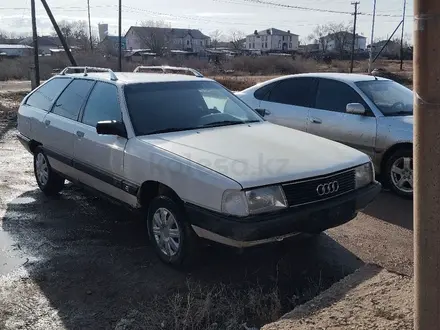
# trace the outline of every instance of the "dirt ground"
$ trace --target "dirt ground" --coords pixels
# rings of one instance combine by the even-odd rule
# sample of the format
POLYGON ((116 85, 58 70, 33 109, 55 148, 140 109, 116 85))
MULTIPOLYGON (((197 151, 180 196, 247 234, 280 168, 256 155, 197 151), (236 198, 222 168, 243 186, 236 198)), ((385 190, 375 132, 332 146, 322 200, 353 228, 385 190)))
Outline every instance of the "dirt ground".
MULTIPOLYGON (((69 184, 57 198, 47 198, 37 189, 32 170, 32 158, 15 138, 15 120, 3 116, 0 120, 0 329, 243 329, 261 326, 275 320, 298 305, 307 301, 368 262, 377 263, 386 268, 410 275, 412 271, 412 204, 386 192, 353 221, 311 240, 304 238, 281 244, 252 249, 242 252, 216 246, 206 248, 198 266, 186 271, 179 271, 163 265, 155 256, 147 241, 143 218, 69 184)), ((0 103, 3 107, 14 108, 19 100, 2 97, 0 103)))
POLYGON ((322 294, 287 314, 279 321, 263 327, 262 330, 282 330, 345 329, 368 330, 413 330, 413 283, 412 278, 391 273, 374 265, 366 265, 353 274, 348 276, 334 285, 322 294))

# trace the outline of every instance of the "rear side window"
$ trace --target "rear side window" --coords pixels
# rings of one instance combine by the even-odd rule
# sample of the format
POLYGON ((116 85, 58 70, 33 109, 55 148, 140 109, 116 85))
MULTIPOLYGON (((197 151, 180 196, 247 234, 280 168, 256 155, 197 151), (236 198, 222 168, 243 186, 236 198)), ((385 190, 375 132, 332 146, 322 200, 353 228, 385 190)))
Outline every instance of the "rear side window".
POLYGON ((71 79, 61 78, 54 78, 43 85, 32 94, 29 97, 26 102, 27 105, 37 108, 42 110, 49 111, 54 100, 69 83, 70 83, 71 79))
POLYGON ((273 88, 270 92, 268 99, 269 102, 272 102, 305 107, 311 107, 313 106, 317 83, 316 79, 312 78, 290 78, 282 81, 273 88))
POLYGON ((353 88, 346 84, 342 82, 328 79, 320 79, 319 84, 318 90, 316 98, 316 108, 319 109, 346 113, 346 107, 348 103, 361 103, 367 109, 369 108, 362 98, 353 88))
POLYGON ((69 119, 76 120, 78 119, 78 115, 84 102, 86 99, 90 90, 95 81, 87 80, 76 79, 65 89, 58 99, 53 109, 53 113, 54 113, 69 119))
POLYGON ((273 82, 275 83, 268 84, 258 89, 254 92, 254 97, 259 100, 267 100, 267 98, 271 89, 275 87, 278 82, 273 82))
POLYGON ((108 83, 97 82, 90 95, 84 110, 84 114, 82 120, 83 123, 92 126, 96 126, 98 121, 109 120, 114 120, 121 121, 121 113, 119 105, 116 86, 108 83))

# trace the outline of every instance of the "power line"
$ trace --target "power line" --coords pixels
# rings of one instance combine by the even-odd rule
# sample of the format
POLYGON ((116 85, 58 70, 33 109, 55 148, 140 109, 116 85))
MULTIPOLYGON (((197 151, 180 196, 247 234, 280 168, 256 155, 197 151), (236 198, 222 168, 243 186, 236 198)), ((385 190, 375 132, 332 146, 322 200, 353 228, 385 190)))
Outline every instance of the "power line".
MULTIPOLYGON (((316 8, 303 6, 291 5, 280 3, 264 0, 241 0, 241 3, 237 0, 231 3, 248 5, 250 4, 254 5, 255 4, 266 5, 266 6, 283 8, 288 9, 292 9, 306 11, 311 11, 323 13, 341 14, 346 15, 352 15, 352 12, 348 11, 330 10, 332 9, 316 8)), ((389 17, 401 17, 401 15, 380 13, 382 14, 376 14, 376 16, 389 17)), ((367 13, 359 12, 358 15, 371 16, 373 14, 367 13)), ((215 1, 220 1, 218 0, 212 0, 215 1)))

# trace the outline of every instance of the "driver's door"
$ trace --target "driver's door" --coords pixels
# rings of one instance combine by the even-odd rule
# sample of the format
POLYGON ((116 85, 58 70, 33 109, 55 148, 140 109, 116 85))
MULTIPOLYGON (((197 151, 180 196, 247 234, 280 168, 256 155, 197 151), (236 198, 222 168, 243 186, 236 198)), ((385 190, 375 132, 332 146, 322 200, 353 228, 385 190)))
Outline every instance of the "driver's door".
POLYGON ((376 118, 362 97, 350 86, 343 82, 320 78, 316 95, 315 106, 309 113, 309 128, 307 132, 345 144, 366 153, 372 158, 374 155, 376 136, 376 118), (346 107, 348 103, 360 103, 365 107, 366 111, 365 115, 352 114, 346 112, 346 107))
POLYGON ((122 190, 123 166, 124 149, 127 142, 126 138, 113 135, 99 135, 96 131, 96 125, 98 121, 111 120, 121 121, 122 116, 119 103, 118 90, 116 86, 112 84, 103 82, 97 82, 92 90, 79 121, 74 137, 74 165, 78 172, 79 181, 87 185, 111 196, 126 202, 132 204, 135 197, 128 194, 122 190))

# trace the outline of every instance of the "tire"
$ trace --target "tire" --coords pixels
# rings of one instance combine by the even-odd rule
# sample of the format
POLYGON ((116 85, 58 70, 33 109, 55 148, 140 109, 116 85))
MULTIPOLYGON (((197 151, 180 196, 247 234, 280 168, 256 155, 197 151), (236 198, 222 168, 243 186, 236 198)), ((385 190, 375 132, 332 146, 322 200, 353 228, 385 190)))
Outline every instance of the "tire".
POLYGON ((34 174, 38 185, 40 189, 44 194, 48 196, 52 196, 57 194, 63 189, 65 180, 60 175, 53 171, 50 165, 47 157, 44 153, 41 147, 37 147, 34 153, 34 174))
POLYGON ((180 267, 191 265, 196 261, 199 254, 198 243, 198 238, 187 221, 185 213, 180 204, 169 197, 165 196, 157 196, 151 202, 148 210, 147 219, 148 234, 151 242, 154 247, 155 251, 161 260, 165 263, 173 266, 180 267))
POLYGON ((385 166, 385 177, 384 179, 386 186, 398 195, 404 198, 411 199, 413 196, 413 154, 412 149, 408 148, 402 148, 394 152, 387 160, 385 166))

